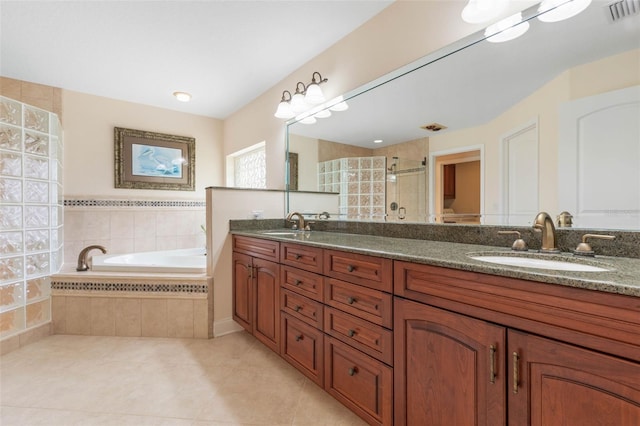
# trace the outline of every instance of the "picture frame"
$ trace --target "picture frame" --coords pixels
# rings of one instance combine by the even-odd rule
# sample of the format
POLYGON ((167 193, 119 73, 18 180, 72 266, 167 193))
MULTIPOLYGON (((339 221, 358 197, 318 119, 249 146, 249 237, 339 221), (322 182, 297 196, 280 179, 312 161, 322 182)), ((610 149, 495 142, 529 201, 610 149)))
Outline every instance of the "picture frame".
POLYGON ((115 163, 115 188, 195 191, 195 138, 118 127, 114 127, 115 163))

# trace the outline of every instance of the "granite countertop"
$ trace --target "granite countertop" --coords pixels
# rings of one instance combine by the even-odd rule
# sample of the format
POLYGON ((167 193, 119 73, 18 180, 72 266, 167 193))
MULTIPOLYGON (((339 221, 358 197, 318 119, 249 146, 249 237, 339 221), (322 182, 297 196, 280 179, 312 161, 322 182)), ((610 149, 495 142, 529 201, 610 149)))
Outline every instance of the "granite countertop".
POLYGON ((456 269, 587 289, 640 297, 640 259, 605 256, 579 258, 569 253, 553 254, 539 254, 534 250, 524 253, 515 252, 507 248, 484 245, 466 244, 448 242, 351 234, 335 232, 313 231, 293 234, 290 230, 282 229, 283 235, 267 235, 264 230, 233 230, 232 234, 269 239, 278 241, 299 243, 317 247, 335 249, 345 251, 456 269), (603 272, 581 272, 550 270, 494 264, 472 259, 469 255, 484 255, 497 256, 528 256, 603 267, 608 270, 603 272))

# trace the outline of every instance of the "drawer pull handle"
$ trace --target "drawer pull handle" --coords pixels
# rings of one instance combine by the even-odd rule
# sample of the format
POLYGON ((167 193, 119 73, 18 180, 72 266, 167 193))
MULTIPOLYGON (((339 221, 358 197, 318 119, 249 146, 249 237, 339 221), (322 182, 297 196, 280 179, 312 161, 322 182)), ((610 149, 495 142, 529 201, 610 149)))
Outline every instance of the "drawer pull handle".
POLYGON ((356 331, 352 329, 351 328, 348 332, 348 336, 350 337, 354 337, 354 336, 356 333, 356 331))
POLYGON ((303 335, 299 335, 295 337, 295 341, 297 342, 303 339, 303 335))
POLYGON ((354 376, 357 372, 357 367, 352 367, 350 368, 349 368, 348 372, 349 376, 354 376))
POLYGON ((298 286, 303 283, 301 282, 303 281, 296 279, 294 283, 294 285, 298 286))
POLYGON ((356 303, 356 299, 353 297, 349 297, 348 296, 347 301, 349 304, 353 304, 356 303))
POLYGON ((517 352, 513 352, 513 393, 516 394, 518 393, 519 379, 519 356, 517 352))
POLYGON ((294 256, 295 260, 299 260, 302 256, 302 255, 296 253, 294 256))
POLYGON ((298 312, 302 309, 302 307, 298 305, 297 306, 296 305, 294 309, 297 313, 298 312))
POLYGON ((355 266, 351 265, 348 265, 347 268, 348 272, 352 272, 356 269, 355 266))

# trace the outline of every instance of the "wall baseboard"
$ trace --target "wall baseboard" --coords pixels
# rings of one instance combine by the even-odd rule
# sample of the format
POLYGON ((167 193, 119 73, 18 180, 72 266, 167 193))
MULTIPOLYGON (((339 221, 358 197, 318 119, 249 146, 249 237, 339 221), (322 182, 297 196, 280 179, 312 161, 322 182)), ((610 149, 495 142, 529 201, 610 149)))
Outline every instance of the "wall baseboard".
POLYGON ((214 321, 213 326, 213 332, 214 338, 222 336, 243 330, 242 326, 238 324, 231 318, 225 318, 225 319, 214 321))

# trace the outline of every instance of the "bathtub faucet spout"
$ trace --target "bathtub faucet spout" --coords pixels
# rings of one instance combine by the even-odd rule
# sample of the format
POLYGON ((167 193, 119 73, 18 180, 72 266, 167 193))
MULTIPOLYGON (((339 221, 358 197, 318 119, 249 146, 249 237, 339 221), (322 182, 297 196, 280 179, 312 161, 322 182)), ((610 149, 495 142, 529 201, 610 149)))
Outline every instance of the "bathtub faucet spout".
POLYGON ((85 271, 89 270, 88 261, 88 254, 91 250, 96 249, 101 250, 103 254, 108 252, 103 246, 99 245, 90 245, 81 250, 78 257, 78 261, 76 271, 85 271))

